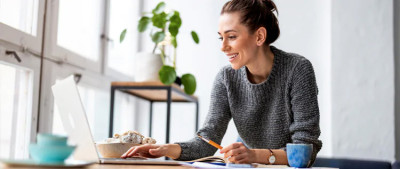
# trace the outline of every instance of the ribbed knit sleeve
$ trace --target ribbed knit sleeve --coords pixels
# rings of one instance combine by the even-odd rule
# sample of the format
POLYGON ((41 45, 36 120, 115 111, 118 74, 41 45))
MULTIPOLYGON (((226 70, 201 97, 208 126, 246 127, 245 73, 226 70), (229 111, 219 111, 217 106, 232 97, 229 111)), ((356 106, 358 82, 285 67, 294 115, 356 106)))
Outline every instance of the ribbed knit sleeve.
MULTIPOLYGON (((202 136, 208 139, 210 139, 219 144, 220 144, 225 133, 229 122, 231 119, 231 115, 227 95, 227 91, 226 87, 224 83, 225 82, 224 69, 222 69, 217 75, 214 82, 212 91, 211 96, 211 101, 209 111, 206 119, 202 128, 197 132, 202 136)), ((180 157, 176 160, 184 160, 184 161, 197 159, 202 157, 211 156, 215 153, 217 149, 200 139, 196 135, 196 137, 186 142, 177 142, 181 147, 182 151, 180 157)))
POLYGON ((320 134, 319 121, 319 110, 317 97, 318 91, 314 71, 311 63, 307 59, 302 59, 296 64, 292 75, 292 83, 290 95, 291 95, 291 103, 293 115, 293 121, 291 124, 289 129, 291 134, 291 138, 293 143, 300 143, 313 144, 313 152, 311 166, 315 159, 317 154, 322 146, 322 142, 318 138, 320 134))

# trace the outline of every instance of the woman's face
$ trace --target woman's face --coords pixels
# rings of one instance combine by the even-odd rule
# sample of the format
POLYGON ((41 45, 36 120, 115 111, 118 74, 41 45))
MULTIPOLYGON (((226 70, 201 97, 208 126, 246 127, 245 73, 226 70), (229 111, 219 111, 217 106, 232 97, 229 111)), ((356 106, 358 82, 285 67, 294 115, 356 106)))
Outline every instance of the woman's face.
POLYGON ((249 64, 253 61, 256 56, 257 47, 256 40, 256 36, 254 33, 250 34, 247 27, 240 23, 240 12, 234 12, 232 13, 225 13, 220 16, 219 24, 218 33, 222 42, 221 50, 225 53, 233 69, 238 69, 244 66, 249 64))

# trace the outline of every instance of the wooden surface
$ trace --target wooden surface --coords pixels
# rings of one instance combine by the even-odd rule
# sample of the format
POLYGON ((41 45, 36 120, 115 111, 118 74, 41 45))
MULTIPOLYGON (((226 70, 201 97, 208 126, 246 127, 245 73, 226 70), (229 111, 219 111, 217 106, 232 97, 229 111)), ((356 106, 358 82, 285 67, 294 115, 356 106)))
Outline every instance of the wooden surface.
MULTIPOLYGON (((176 166, 158 165, 125 165, 107 164, 94 164, 87 167, 81 168, 84 169, 193 169, 192 167, 186 166, 176 166)), ((5 169, 41 169, 38 167, 10 167, 3 165, 0 164, 1 167, 0 168, 5 169)), ((50 167, 45 167, 47 168, 42 168, 45 169, 53 169, 50 167)), ((66 169, 73 169, 71 168, 63 168, 66 169)))
MULTIPOLYGON (((191 101, 187 99, 181 95, 185 93, 184 92, 179 86, 175 84, 169 85, 165 85, 158 81, 153 81, 151 82, 112 82, 111 86, 116 87, 128 86, 135 87, 147 87, 151 86, 156 87, 171 87, 175 89, 180 91, 181 93, 173 91, 172 89, 171 96, 172 101, 177 102, 189 102, 191 101)), ((155 101, 160 101, 164 102, 167 101, 167 90, 163 89, 157 90, 153 89, 149 90, 141 89, 127 89, 129 90, 124 90, 128 93, 141 97, 148 100, 155 101)), ((197 97, 192 95, 190 97, 194 99, 197 99, 197 97)), ((119 90, 123 90, 124 89, 117 89, 119 90)))

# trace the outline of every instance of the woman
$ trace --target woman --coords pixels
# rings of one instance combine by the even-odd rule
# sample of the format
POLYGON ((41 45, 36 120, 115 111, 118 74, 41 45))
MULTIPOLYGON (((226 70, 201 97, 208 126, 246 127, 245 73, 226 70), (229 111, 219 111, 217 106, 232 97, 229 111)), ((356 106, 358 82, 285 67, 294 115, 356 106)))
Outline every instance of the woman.
MULTIPOLYGON (((312 164, 323 143, 318 138, 320 134, 319 123, 319 112, 317 98, 318 91, 313 68, 310 62, 305 58, 296 54, 285 52, 269 45, 278 38, 280 32, 277 19, 273 12, 276 11, 276 5, 270 0, 231 0, 223 6, 220 17, 218 33, 222 42, 222 50, 226 55, 231 65, 225 67, 217 74, 212 91, 210 108, 209 113, 203 126, 198 132, 201 136, 220 143, 226 131, 229 121, 233 119, 239 134, 246 146, 242 143, 233 143, 223 148, 220 152, 232 162, 241 163, 288 164, 285 149, 286 143, 302 143, 313 144, 312 164), (269 157, 275 156, 275 161, 269 157)), ((163 145, 145 145, 131 148, 122 158, 133 156, 156 157, 166 156, 178 160, 191 160, 215 154, 216 148, 196 137, 189 141, 163 145)))

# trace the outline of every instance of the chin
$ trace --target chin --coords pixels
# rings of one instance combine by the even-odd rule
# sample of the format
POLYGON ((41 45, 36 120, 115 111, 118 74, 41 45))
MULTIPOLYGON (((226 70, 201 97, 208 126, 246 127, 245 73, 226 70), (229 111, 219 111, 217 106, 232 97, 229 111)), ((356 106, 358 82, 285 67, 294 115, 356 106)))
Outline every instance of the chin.
POLYGON ((237 70, 241 68, 241 66, 235 64, 231 64, 231 67, 235 70, 237 70))

